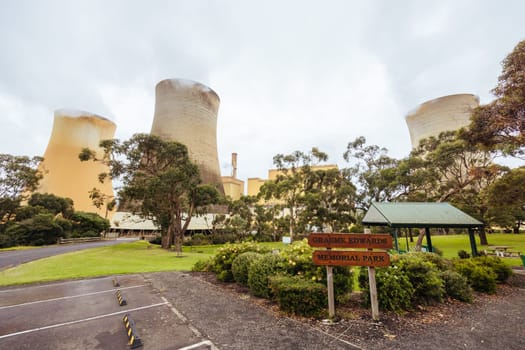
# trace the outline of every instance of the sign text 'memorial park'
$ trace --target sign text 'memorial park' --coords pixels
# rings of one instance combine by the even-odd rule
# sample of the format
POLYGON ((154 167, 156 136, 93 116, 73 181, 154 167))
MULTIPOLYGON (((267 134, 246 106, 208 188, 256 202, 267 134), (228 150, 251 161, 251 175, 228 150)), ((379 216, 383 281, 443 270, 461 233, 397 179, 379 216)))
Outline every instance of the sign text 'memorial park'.
POLYGON ((388 266, 390 263, 389 255, 385 252, 348 251, 314 251, 313 256, 313 263, 316 265, 339 266, 388 266))

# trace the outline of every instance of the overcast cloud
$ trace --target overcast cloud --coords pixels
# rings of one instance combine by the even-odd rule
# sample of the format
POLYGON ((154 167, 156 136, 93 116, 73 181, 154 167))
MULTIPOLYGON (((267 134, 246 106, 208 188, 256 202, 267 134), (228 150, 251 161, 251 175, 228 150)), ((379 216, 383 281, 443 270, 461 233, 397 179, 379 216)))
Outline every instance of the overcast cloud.
POLYGON ((298 150, 307 151, 314 145, 330 155, 329 162, 345 166, 342 156, 348 142, 363 134, 370 143, 388 148, 392 156, 403 157, 410 152, 409 134, 404 118, 407 113, 426 100, 457 93, 475 93, 485 104, 492 99, 490 91, 496 84, 504 58, 525 35, 523 20, 525 1, 443 1, 162 1, 102 0, 76 1, 0 0, 0 153, 43 155, 49 139, 55 109, 66 108, 84 110, 107 117, 117 124, 116 137, 124 139, 138 132, 150 132, 153 117, 155 84, 166 78, 183 78, 198 81, 214 89, 221 98, 217 129, 219 157, 223 175, 230 175, 230 153, 239 153, 239 178, 266 177, 274 155, 298 150))

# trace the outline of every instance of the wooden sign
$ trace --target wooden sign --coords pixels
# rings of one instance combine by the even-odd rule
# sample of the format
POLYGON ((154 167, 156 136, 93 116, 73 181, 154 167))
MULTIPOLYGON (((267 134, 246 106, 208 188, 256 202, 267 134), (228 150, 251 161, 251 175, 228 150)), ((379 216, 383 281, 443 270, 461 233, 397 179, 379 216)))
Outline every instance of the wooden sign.
POLYGON ((308 244, 313 247, 340 248, 356 248, 379 249, 390 249, 393 245, 392 237, 388 234, 351 234, 329 233, 311 233, 308 238, 308 244))
POLYGON ((313 263, 316 265, 339 266, 366 266, 381 267, 390 265, 390 259, 388 253, 384 252, 360 251, 341 251, 325 250, 321 251, 319 250, 313 252, 313 263))

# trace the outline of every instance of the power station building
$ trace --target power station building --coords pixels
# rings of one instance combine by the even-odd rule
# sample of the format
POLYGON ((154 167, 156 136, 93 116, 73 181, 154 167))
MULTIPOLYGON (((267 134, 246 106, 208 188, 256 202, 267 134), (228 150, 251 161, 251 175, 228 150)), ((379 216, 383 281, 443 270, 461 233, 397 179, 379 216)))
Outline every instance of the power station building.
POLYGON ((106 118, 84 111, 60 109, 55 111, 53 127, 47 148, 43 156, 44 160, 39 164, 39 170, 43 173, 43 177, 36 192, 53 194, 62 197, 70 197, 74 202, 74 207, 76 211, 95 212, 104 217, 106 216, 106 207, 96 208, 89 197, 89 192, 94 188, 99 189, 110 201, 114 195, 111 181, 107 181, 103 184, 98 181, 98 175, 109 170, 106 166, 99 162, 80 162, 79 154, 83 148, 88 148, 97 152, 97 156, 102 156, 102 151, 99 146, 100 141, 113 138, 117 126, 106 118))
MULTIPOLYGON (((284 171, 277 169, 268 169, 268 179, 254 178, 248 178, 247 193, 248 196, 257 196, 260 191, 260 188, 268 181, 275 181, 278 175, 282 175, 284 171)), ((314 171, 327 170, 334 169, 338 169, 338 166, 335 164, 329 164, 325 165, 314 165, 310 167, 314 171)))
POLYGON ((470 94, 455 94, 437 98, 424 102, 406 116, 406 122, 409 130, 412 148, 416 148, 421 140, 432 136, 437 137, 441 132, 457 130, 470 124, 471 111, 479 105, 479 99, 476 95, 470 94))
POLYGON ((237 178, 237 153, 232 153, 232 157, 231 162, 232 169, 231 176, 222 176, 222 183, 224 188, 224 192, 226 196, 232 198, 230 199, 236 200, 240 199, 240 197, 244 195, 244 181, 237 178))

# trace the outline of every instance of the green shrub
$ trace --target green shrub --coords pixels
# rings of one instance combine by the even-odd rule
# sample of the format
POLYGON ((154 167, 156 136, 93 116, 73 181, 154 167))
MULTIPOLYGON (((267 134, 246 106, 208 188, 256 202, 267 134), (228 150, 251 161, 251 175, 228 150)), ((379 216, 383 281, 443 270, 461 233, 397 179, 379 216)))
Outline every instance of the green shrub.
POLYGON ((12 236, 0 233, 0 248, 6 248, 11 247, 15 245, 15 243, 12 237, 12 236))
POLYGON ((248 273, 248 285, 252 294, 259 297, 270 298, 271 292, 268 282, 268 278, 271 276, 276 275, 282 265, 282 258, 277 254, 268 253, 262 256, 256 263, 249 266, 248 273))
POLYGON ((512 269, 501 260, 501 258, 492 256, 480 256, 474 258, 475 263, 491 268, 496 275, 496 281, 499 283, 505 283, 508 279, 513 274, 512 269))
POLYGON ((437 247, 436 246, 432 246, 432 253, 437 254, 437 255, 442 257, 443 255, 443 251, 437 247))
POLYGON ((62 227, 57 224, 52 214, 37 214, 37 215, 29 219, 18 222, 11 225, 5 230, 5 241, 10 242, 14 245, 32 245, 37 246, 55 244, 58 238, 63 237, 64 233, 62 227))
POLYGON ((470 258, 470 254, 464 250, 459 250, 458 253, 458 257, 461 259, 466 259, 470 258))
POLYGON ((161 245, 162 243, 162 236, 159 235, 149 240, 149 243, 157 245, 161 245))
MULTIPOLYGON (((389 310, 397 312, 410 309, 412 306, 412 294, 414 293, 414 289, 405 273, 395 266, 392 266, 384 268, 376 268, 376 283, 379 308, 383 310, 389 310)), ((367 268, 363 266, 360 270, 359 280, 360 286, 363 292, 363 296, 365 304, 370 305, 370 295, 367 268)))
POLYGON ((72 227, 71 238, 86 237, 99 237, 101 232, 109 230, 110 226, 109 220, 105 219, 96 213, 84 212, 74 212, 70 217, 73 224, 72 227))
POLYGON ((454 264, 456 271, 466 277, 469 283, 473 289, 480 292, 484 292, 490 294, 496 293, 496 282, 497 276, 495 272, 490 267, 484 266, 478 263, 473 259, 463 259, 459 260, 455 260, 454 264))
MULTIPOLYGON (((307 239, 296 241, 284 248, 280 253, 282 259, 282 269, 284 273, 293 276, 298 276, 310 281, 317 282, 326 285, 326 266, 317 266, 313 264, 312 255, 314 249, 308 245, 307 239)), ((348 267, 338 266, 333 268, 334 280, 334 294, 337 302, 345 295, 353 290, 353 276, 352 269, 348 267)))
POLYGON ((444 282, 446 294, 450 297, 461 301, 468 302, 472 302, 473 298, 473 291, 468 282, 467 278, 459 273, 451 270, 441 271, 441 277, 444 282))
POLYGON ((248 285, 248 272, 250 265, 256 262, 262 258, 262 254, 257 253, 253 252, 246 252, 239 255, 233 260, 232 265, 232 271, 233 277, 236 282, 246 286, 248 285))
POLYGON ((186 246, 207 245, 211 245, 211 238, 203 234, 199 233, 194 235, 189 239, 182 244, 186 246))
POLYGON ((192 271, 203 272, 209 271, 212 264, 211 258, 206 260, 199 260, 193 265, 192 270, 192 271))
POLYGON ((439 271, 436 265, 426 260, 429 257, 434 258, 439 256, 433 254, 406 254, 401 257, 396 264, 406 275, 413 287, 414 291, 412 298, 413 303, 420 304, 431 304, 443 301, 443 296, 445 292, 444 287, 444 283, 439 274, 439 271))
POLYGON ((424 261, 429 262, 436 266, 440 271, 448 270, 454 268, 450 260, 446 259, 439 255, 435 253, 425 252, 413 252, 406 255, 400 257, 401 260, 405 259, 410 258, 420 259, 424 261))
POLYGON ((210 239, 212 244, 216 245, 218 244, 233 243, 237 242, 241 240, 240 236, 233 233, 215 233, 211 235, 210 235, 209 239, 210 239))
POLYGON ((288 276, 274 276, 269 278, 269 283, 272 294, 283 311, 297 315, 309 317, 312 316, 318 316, 322 314, 327 305, 327 292, 326 287, 321 284, 306 280, 296 276, 292 277, 288 276))
POLYGON ((233 244, 228 243, 218 249, 212 261, 212 271, 216 273, 219 280, 227 282, 231 282, 234 281, 232 270, 232 264, 234 259, 241 254, 249 251, 261 253, 266 253, 270 251, 270 249, 256 244, 252 242, 245 242, 241 243, 233 244))
MULTIPOLYGON (((333 268, 334 295, 336 303, 344 299, 344 295, 345 296, 353 290, 354 277, 353 276, 353 271, 351 268, 342 266, 337 266, 333 268)), ((327 273, 326 268, 323 268, 323 279, 319 282, 325 285, 327 284, 327 273)))
POLYGON ((309 246, 306 240, 299 240, 301 241, 296 241, 286 247, 280 251, 280 255, 283 261, 281 267, 283 271, 292 276, 299 276, 309 280, 318 281, 323 280, 323 273, 324 267, 314 265, 312 258, 313 248, 309 246))

